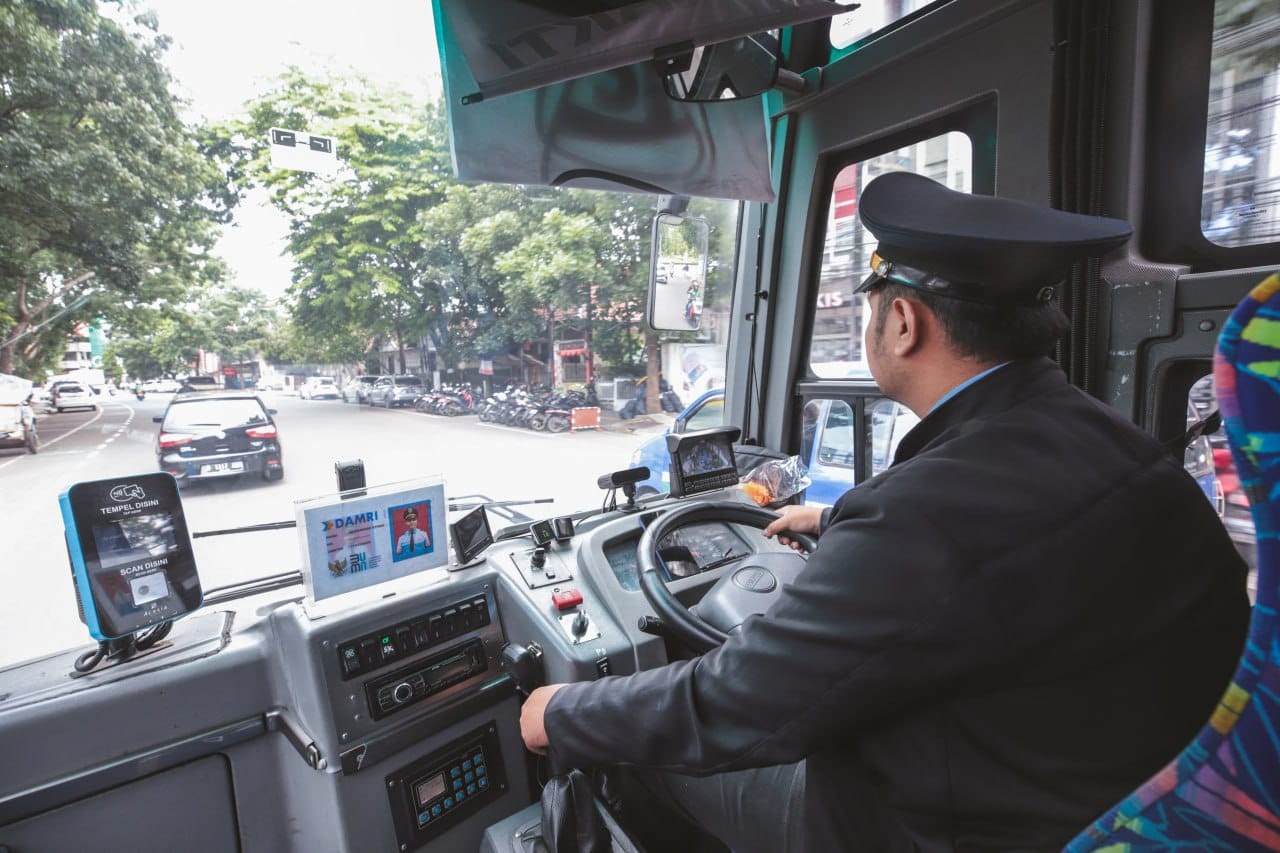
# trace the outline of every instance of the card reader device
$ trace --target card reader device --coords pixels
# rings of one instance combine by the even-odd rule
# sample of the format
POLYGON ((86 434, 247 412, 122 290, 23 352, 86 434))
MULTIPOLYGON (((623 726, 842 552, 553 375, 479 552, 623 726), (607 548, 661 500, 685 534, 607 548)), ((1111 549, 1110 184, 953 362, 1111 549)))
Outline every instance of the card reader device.
POLYGON ((200 607, 203 595, 177 483, 171 474, 161 472, 78 483, 61 493, 59 498, 81 619, 96 640, 114 640, 179 617, 200 607))

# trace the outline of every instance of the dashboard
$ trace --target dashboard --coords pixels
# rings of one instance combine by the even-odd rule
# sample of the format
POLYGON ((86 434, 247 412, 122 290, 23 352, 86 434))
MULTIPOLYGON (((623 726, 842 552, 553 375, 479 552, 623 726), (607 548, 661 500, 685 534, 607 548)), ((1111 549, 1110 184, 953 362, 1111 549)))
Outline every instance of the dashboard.
MULTIPOLYGON (((728 564, 756 552, 756 548, 730 525, 722 522, 700 522, 672 531, 659 545, 660 566, 666 571, 668 580, 687 578, 728 564)), ((604 554, 618 584, 625 590, 634 592, 639 590, 639 533, 611 542, 604 547, 604 554)))
MULTIPOLYGON (((165 845, 199 851, 219 849, 215 834, 193 846, 180 811, 161 825, 152 819, 155 786, 206 810, 205 818, 242 833, 242 850, 476 850, 493 827, 536 808, 538 763, 522 746, 519 730, 521 687, 624 675, 666 664, 671 653, 663 637, 641 630, 640 622, 654 613, 639 586, 637 549, 646 526, 667 510, 700 501, 659 499, 634 512, 613 512, 578 519, 570 538, 537 547, 526 534, 495 543, 475 565, 440 569, 385 585, 374 595, 320 617, 306 610, 297 585, 211 602, 175 624, 169 641, 127 663, 68 680, 77 649, 0 672, 0 738, 12 746, 0 796, 0 827, 9 839, 63 839, 71 846, 86 825, 103 838, 117 838, 101 819, 105 807, 125 840, 143 824, 165 845)), ((785 549, 748 526, 704 519, 673 531, 658 548, 673 594, 692 603, 751 554, 785 549)), ((749 502, 733 489, 708 498, 749 502)))

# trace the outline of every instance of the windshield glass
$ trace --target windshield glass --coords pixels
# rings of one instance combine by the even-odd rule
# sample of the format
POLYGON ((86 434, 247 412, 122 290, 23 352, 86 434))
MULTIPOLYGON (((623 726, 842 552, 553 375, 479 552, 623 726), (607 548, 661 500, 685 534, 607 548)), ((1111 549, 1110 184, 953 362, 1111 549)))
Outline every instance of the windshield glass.
POLYGON ((183 429, 195 427, 216 426, 223 427, 265 422, 267 417, 260 404, 254 399, 232 399, 204 401, 176 402, 171 406, 165 416, 163 424, 165 429, 183 429))
MULTIPOLYGON (((224 2, 215 15, 188 0, 142 0, 138 3, 18 4, 7 23, 0 75, 13 114, 0 124, 0 371, 34 381, 40 449, 0 448, 0 505, 9 528, 23 531, 0 572, 10 593, 0 597, 0 665, 92 642, 78 618, 57 496, 76 482, 162 470, 178 472, 189 529, 198 532, 293 520, 296 502, 336 491, 335 462, 361 459, 369 485, 440 475, 450 501, 480 494, 496 501, 555 500, 493 512, 495 529, 517 518, 547 518, 601 505, 597 476, 626 467, 639 444, 666 431, 677 413, 708 390, 724 387, 739 205, 695 198, 688 211, 712 224, 701 329, 657 334, 644 321, 655 196, 507 185, 464 185, 453 179, 430 3, 400 0, 358 7, 332 0, 307 5, 224 2), (274 413, 269 419, 254 400, 211 400, 166 407, 188 375, 211 387, 254 391, 274 413), (58 380, 77 382, 90 399, 58 412, 46 391, 58 380), (205 428, 275 422, 215 448, 205 428), (161 428, 202 433, 159 446, 161 428), (415 384, 435 394, 408 395, 394 389, 415 384), (332 376, 335 394, 311 393, 332 376)), ((301 568, 296 529, 194 539, 204 590, 301 568)))

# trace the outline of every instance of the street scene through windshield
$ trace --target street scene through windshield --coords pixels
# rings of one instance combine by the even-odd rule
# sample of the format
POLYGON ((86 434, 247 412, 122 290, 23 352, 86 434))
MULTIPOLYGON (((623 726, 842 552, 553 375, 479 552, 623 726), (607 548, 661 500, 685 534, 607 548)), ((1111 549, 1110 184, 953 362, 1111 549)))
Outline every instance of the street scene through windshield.
POLYGON ((299 537, 294 529, 206 536, 200 534, 294 519, 294 502, 336 491, 335 462, 361 459, 369 485, 441 475, 451 502, 514 502, 493 517, 495 526, 600 506, 598 475, 625 467, 640 443, 665 431, 684 406, 722 386, 739 211, 737 202, 694 199, 687 213, 709 224, 705 281, 699 282, 696 324, 681 316, 674 332, 654 332, 644 321, 655 196, 455 182, 428 4, 380 3, 356 15, 341 4, 301 17, 247 3, 226 4, 215 17, 183 2, 18 4, 0 70, 16 120, 0 124, 0 171, 5 185, 0 242, 0 372, 24 384, 11 421, 35 425, 0 447, 0 504, 14 536, 0 575, 10 593, 0 599, 1 665, 92 642, 77 615, 57 496, 74 483, 136 473, 169 472, 179 480, 204 589, 299 569, 299 537))

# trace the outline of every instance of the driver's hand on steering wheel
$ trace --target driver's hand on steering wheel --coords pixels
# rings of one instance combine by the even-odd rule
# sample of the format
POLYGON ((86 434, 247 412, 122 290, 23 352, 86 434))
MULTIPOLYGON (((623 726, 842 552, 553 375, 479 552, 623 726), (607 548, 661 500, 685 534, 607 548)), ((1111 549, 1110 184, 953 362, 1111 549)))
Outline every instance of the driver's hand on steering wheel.
POLYGON ((786 545, 799 552, 804 552, 805 548, 784 533, 791 532, 816 536, 820 533, 823 508, 814 506, 800 505, 787 505, 778 510, 780 516, 763 529, 762 533, 767 538, 777 537, 779 543, 786 545))

